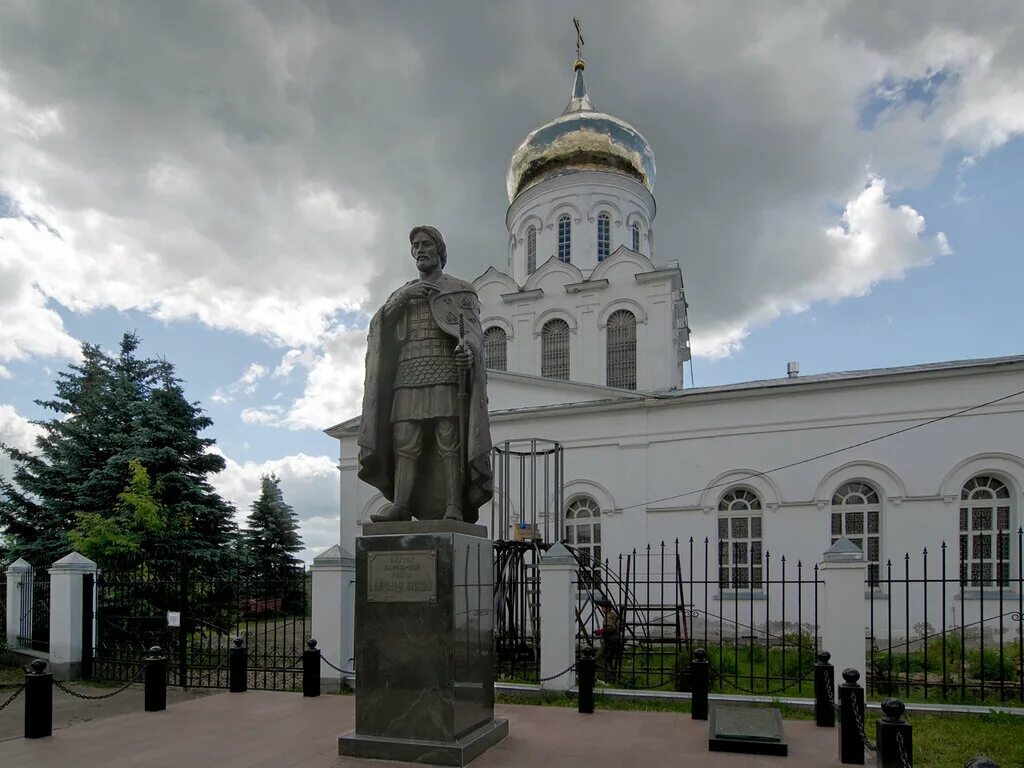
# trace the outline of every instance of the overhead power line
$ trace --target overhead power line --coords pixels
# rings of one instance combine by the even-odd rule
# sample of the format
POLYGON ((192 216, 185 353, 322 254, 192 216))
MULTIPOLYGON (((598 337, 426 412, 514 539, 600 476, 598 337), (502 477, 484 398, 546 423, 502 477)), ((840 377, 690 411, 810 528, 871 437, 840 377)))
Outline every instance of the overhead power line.
POLYGON ((759 477, 766 477, 773 473, 805 464, 886 439, 1002 402, 1024 394, 1024 390, 1020 390, 983 403, 978 404, 868 439, 843 447, 785 464, 760 472, 753 472, 737 479, 733 478, 728 481, 641 503, 615 508, 620 512, 630 509, 639 508, 683 498, 709 490, 733 485, 738 481, 759 477))

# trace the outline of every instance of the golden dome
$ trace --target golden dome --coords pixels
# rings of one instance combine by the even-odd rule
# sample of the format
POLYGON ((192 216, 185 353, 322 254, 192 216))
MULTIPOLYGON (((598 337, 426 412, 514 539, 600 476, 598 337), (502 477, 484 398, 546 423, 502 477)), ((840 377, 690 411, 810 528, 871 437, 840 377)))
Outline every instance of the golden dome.
POLYGON ((605 113, 595 111, 588 95, 583 77, 584 61, 577 59, 574 66, 575 74, 572 96, 561 116, 529 133, 512 157, 507 177, 507 190, 510 202, 520 193, 545 178, 569 171, 596 170, 620 172, 637 180, 653 192, 655 180, 655 162, 653 152, 645 138, 628 123, 605 113))

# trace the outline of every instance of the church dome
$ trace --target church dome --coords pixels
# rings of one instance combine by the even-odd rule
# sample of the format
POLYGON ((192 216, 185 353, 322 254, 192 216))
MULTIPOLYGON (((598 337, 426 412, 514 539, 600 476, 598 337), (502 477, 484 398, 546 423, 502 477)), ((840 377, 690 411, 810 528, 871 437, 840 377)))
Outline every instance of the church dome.
POLYGON ((644 137, 628 123, 605 113, 595 111, 587 93, 583 77, 584 61, 576 59, 572 97, 561 116, 529 133, 512 157, 507 177, 507 190, 510 202, 520 193, 547 177, 570 170, 598 170, 619 172, 636 179, 653 193, 655 179, 655 162, 652 149, 644 137))

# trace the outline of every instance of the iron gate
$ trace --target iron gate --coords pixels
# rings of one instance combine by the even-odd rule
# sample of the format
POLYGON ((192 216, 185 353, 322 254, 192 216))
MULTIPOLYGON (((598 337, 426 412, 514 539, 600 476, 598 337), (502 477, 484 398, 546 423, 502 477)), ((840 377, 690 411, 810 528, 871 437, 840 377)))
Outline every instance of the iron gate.
POLYGON ((309 637, 310 579, 303 565, 268 575, 211 572, 205 567, 184 562, 153 564, 143 564, 105 570, 99 573, 96 605, 97 639, 93 654, 92 677, 99 679, 127 681, 139 675, 149 649, 158 645, 168 657, 168 684, 186 687, 228 687, 227 657, 235 638, 241 638, 248 652, 248 686, 255 689, 280 690, 301 690, 301 653, 309 637))

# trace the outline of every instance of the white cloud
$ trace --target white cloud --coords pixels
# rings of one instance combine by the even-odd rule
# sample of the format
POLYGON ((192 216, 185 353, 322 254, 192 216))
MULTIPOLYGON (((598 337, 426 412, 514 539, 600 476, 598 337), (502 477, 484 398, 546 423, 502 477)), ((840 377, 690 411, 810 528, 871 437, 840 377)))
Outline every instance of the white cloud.
MULTIPOLYGON (((20 415, 11 404, 0 404, 0 442, 10 447, 26 451, 34 451, 36 438, 43 434, 43 430, 20 415)), ((11 462, 4 453, 0 452, 0 477, 10 479, 12 472, 11 462)))
POLYGON ((31 451, 35 449, 35 439, 43 433, 43 429, 24 417, 18 414, 14 406, 7 404, 0 404, 0 442, 20 450, 31 451))
MULTIPOLYGON (((820 228, 816 252, 806 258, 804 279, 786 284, 766 270, 764 278, 768 291, 734 324, 723 324, 695 338, 693 344, 695 354, 712 358, 725 357, 739 349, 753 326, 766 323, 785 313, 803 312, 814 302, 825 300, 834 301, 866 294, 878 281, 902 279, 908 270, 930 264, 935 257, 950 254, 951 249, 944 233, 926 237, 924 217, 907 205, 893 206, 887 196, 885 179, 873 175, 856 196, 848 201, 838 224, 820 228)), ((796 246, 806 236, 802 232, 782 229, 773 245, 765 245, 766 253, 777 252, 780 259, 785 258, 785 249, 796 246)))
POLYGON ((276 404, 242 410, 241 418, 245 423, 284 427, 293 430, 309 429, 320 430, 357 414, 361 405, 366 347, 366 332, 365 328, 343 329, 338 328, 326 336, 322 347, 316 349, 292 350, 285 355, 275 374, 283 369, 286 376, 298 365, 308 370, 303 394, 286 407, 276 404))
MULTIPOLYGON (((548 4, 409 6, 398 15, 368 3, 357 13, 299 5, 287 11, 239 1, 191 7, 183 0, 170 15, 136 4, 111 19, 86 5, 8 4, 0 14, 0 193, 15 200, 24 218, 0 219, 0 285, 18 286, 0 299, 4 332, 0 362, 38 355, 75 356, 76 348, 49 301, 82 313, 98 307, 135 308, 162 319, 195 318, 211 327, 242 331, 291 348, 273 373, 284 377, 300 366, 310 374, 305 393, 282 417, 286 426, 308 425, 352 407, 349 364, 334 354, 341 312, 366 312, 410 270, 406 232, 412 223, 432 221, 447 234, 452 272, 468 278, 503 260, 503 178, 509 156, 526 132, 559 113, 572 77, 563 55, 569 30, 552 22, 548 4), (343 395, 324 389, 339 371, 343 395)), ((906 255, 909 218, 898 206, 858 231, 851 221, 839 236, 825 236, 820 211, 859 199, 866 166, 896 189, 929 184, 946 157, 980 156, 1024 134, 1024 8, 1018 3, 981 8, 916 1, 805 4, 721 2, 693 7, 666 1, 649 4, 640 28, 632 10, 612 1, 588 3, 588 79, 595 104, 629 120, 650 139, 658 159, 658 259, 682 261, 697 354, 724 354, 739 347, 748 329, 801 306, 869 290, 872 280, 897 279, 906 270, 884 252, 906 255), (877 273, 860 287, 841 265, 867 258, 877 273), (861 110, 873 96, 887 99, 873 127, 860 126, 861 110), (925 101, 911 97, 922 80, 929 82, 925 101), (839 269, 842 291, 828 282, 839 269)))
POLYGON ((225 404, 232 402, 239 393, 250 396, 254 394, 258 387, 258 381, 267 375, 269 369, 261 364, 252 362, 237 380, 226 387, 220 387, 212 394, 210 399, 214 402, 225 404))
POLYGON ((261 476, 272 474, 280 478, 282 491, 286 502, 292 506, 300 521, 300 531, 305 547, 301 555, 308 563, 316 553, 338 542, 340 521, 339 480, 336 460, 326 456, 310 456, 302 453, 260 463, 247 461, 243 463, 236 462, 216 447, 212 451, 224 456, 226 469, 209 479, 219 494, 236 506, 238 524, 243 524, 252 503, 259 497, 261 476))

